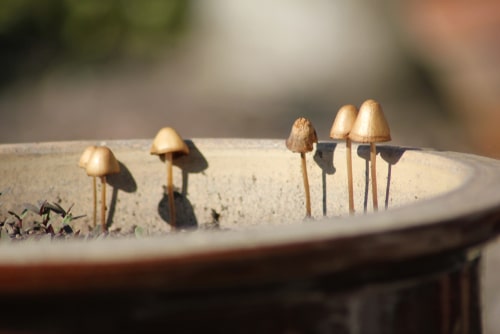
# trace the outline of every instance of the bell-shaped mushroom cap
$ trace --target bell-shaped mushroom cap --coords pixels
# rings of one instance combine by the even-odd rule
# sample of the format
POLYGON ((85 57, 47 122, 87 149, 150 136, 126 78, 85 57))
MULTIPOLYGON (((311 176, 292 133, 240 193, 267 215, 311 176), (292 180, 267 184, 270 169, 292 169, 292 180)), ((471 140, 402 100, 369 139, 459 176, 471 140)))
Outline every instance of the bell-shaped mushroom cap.
POLYGON ((108 147, 104 146, 100 146, 95 148, 94 152, 90 156, 86 168, 87 175, 92 176, 100 177, 105 176, 111 174, 119 173, 120 169, 119 164, 112 151, 108 147))
POLYGON ((79 164, 78 162, 79 167, 84 168, 85 168, 88 162, 91 155, 94 151, 96 148, 96 146, 92 145, 87 147, 86 147, 79 160, 79 164))
POLYGON ((369 99, 361 105, 357 118, 349 134, 349 138, 354 141, 368 143, 391 141, 390 129, 383 113, 382 108, 379 103, 373 100, 369 99))
POLYGON ((330 132, 330 137, 333 139, 346 139, 348 136, 356 119, 358 112, 357 108, 353 104, 349 104, 341 107, 338 112, 332 125, 330 132))
POLYGON ((307 119, 301 117, 296 120, 293 125, 288 139, 286 140, 286 144, 287 148, 293 152, 303 153, 313 151, 313 143, 317 143, 318 141, 316 132, 311 122, 307 119))
POLYGON ((189 148, 179 135, 173 128, 169 127, 163 127, 157 134, 150 149, 150 153, 155 155, 159 155, 167 153, 180 153, 189 154, 189 148))

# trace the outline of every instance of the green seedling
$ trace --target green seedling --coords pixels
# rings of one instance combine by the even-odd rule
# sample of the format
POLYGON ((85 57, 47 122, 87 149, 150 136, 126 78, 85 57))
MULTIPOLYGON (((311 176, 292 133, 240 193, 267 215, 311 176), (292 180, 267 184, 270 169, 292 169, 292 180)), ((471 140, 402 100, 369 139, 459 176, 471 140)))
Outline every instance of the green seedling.
POLYGON ((21 240, 33 238, 39 238, 48 235, 52 238, 58 238, 75 237, 79 235, 79 231, 74 232, 71 224, 74 220, 86 216, 82 215, 75 216, 71 213, 72 205, 66 210, 56 203, 50 203, 46 201, 41 201, 37 206, 30 204, 25 204, 25 209, 19 214, 9 210, 10 217, 0 224, 1 230, 1 239, 4 240, 20 239, 21 240), (31 221, 26 221, 29 213, 38 217, 31 221), (57 217, 63 218, 56 221, 57 217), (60 226, 58 229, 53 226, 60 226))

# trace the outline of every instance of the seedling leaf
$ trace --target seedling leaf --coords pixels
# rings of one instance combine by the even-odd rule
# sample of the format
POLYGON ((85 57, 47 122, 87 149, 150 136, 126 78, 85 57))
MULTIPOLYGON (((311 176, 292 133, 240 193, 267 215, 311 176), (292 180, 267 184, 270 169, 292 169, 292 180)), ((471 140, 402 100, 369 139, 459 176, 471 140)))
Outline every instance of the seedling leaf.
POLYGON ((145 236, 145 232, 143 228, 139 226, 136 226, 134 230, 134 235, 135 233, 136 238, 143 238, 145 236))

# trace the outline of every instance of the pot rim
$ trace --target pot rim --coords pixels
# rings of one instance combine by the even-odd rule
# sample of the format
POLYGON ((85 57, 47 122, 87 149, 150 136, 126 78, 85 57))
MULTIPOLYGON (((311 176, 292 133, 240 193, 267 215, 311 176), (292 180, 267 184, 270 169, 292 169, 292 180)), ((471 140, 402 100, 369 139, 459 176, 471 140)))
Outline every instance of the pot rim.
MULTIPOLYGON (((111 286, 167 285, 172 288, 200 284, 198 275, 205 275, 204 284, 225 284, 234 280, 276 280, 286 277, 338 272, 375 263, 387 263, 481 245, 498 234, 500 223, 500 161, 469 154, 419 149, 409 153, 421 155, 424 159, 427 154, 456 162, 468 175, 461 186, 439 196, 389 210, 361 216, 343 217, 344 224, 332 224, 337 218, 326 218, 316 221, 277 227, 263 227, 242 232, 222 232, 183 233, 170 237, 150 237, 142 239, 127 239, 85 241, 0 243, 0 271, 9 273, 7 280, 24 291, 47 289, 41 282, 49 280, 51 289, 69 289, 71 280, 79 280, 82 286, 107 286, 105 277, 122 277, 111 286), (159 271, 166 275, 159 281, 152 279, 159 271), (229 273, 235 271, 223 279, 217 273, 229 273), (294 257, 295 267, 287 264, 294 257)), ((138 148, 149 148, 150 140, 82 141, 0 145, 0 154, 42 154, 72 152, 97 142, 119 149, 138 148)), ((201 142, 210 146, 252 149, 283 150, 283 141, 271 139, 193 139, 187 142, 201 142)), ((6 283, 6 275, 0 275, 0 283, 6 283)), ((320 145, 334 145, 333 142, 320 142, 320 145)), ((6 284, 0 284, 0 291, 6 290, 6 284)), ((16 290, 11 284, 7 289, 16 290)), ((399 149, 393 146, 384 147, 399 149)))

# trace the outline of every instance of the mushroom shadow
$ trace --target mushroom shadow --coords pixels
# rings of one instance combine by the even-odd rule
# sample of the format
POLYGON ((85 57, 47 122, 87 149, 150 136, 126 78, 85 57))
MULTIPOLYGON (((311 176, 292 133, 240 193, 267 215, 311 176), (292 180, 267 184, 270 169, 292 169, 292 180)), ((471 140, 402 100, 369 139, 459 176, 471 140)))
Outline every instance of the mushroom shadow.
MULTIPOLYGON (((420 150, 417 148, 407 148, 391 146, 377 146, 377 154, 380 154, 384 161, 388 162, 388 172, 386 188, 385 204, 385 208, 387 209, 390 195, 390 189, 392 174, 392 166, 396 165, 399 161, 405 152, 409 150, 420 150)), ((369 172, 370 150, 370 146, 366 145, 358 146, 357 155, 364 159, 365 159, 365 183, 364 206, 364 211, 366 214, 367 208, 369 185, 369 172)))
MULTIPOLYGON (((177 227, 181 229, 196 229, 198 225, 197 219, 194 213, 193 207, 188 198, 189 190, 189 174, 194 173, 201 173, 208 167, 208 163, 206 159, 196 146, 191 140, 184 140, 189 148, 189 154, 175 157, 172 164, 181 169, 182 175, 182 186, 181 191, 174 191, 174 201, 176 209, 177 227)), ((163 187, 163 196, 158 205, 158 212, 160 216, 165 222, 169 223, 170 218, 169 214, 168 197, 165 187, 163 187)), ((165 159, 163 155, 159 157, 163 162, 165 159)))
POLYGON ((174 161, 174 165, 179 167, 182 171, 182 188, 181 192, 185 197, 188 192, 188 174, 192 173, 194 174, 203 172, 208 166, 208 162, 196 146, 191 140, 185 140, 186 144, 188 145, 190 152, 188 155, 184 155, 175 160, 174 161))
MULTIPOLYGON (((362 145, 358 146, 357 151, 358 156, 365 160, 365 187, 364 191, 363 208, 365 214, 367 211, 368 199, 370 176, 369 166, 370 160, 370 146, 366 145, 362 145)), ((377 154, 379 154, 379 152, 377 149, 377 154)))
POLYGON ((329 174, 330 175, 335 173, 336 169, 334 165, 333 166, 334 152, 337 144, 329 142, 327 143, 317 143, 316 151, 313 158, 317 165, 321 168, 322 172, 322 191, 323 197, 322 201, 323 211, 323 216, 327 216, 327 190, 326 175, 329 174))
MULTIPOLYGON (((198 224, 197 219, 194 213, 193 207, 188 198, 184 194, 174 191, 174 200, 176 216, 176 222, 178 230, 194 230, 198 228, 198 224)), ((169 201, 166 187, 163 186, 164 190, 163 192, 163 196, 158 205, 158 212, 161 218, 170 225, 170 221, 169 201)))
POLYGON ((382 159, 388 163, 388 170, 386 190, 385 201, 385 209, 387 209, 389 204, 390 193, 390 189, 392 176, 392 166, 396 165, 399 161, 405 152, 409 150, 420 150, 416 148, 408 148, 388 146, 382 146, 377 148, 380 153, 382 159))
POLYGON ((116 209, 117 200, 118 198, 118 189, 128 193, 134 193, 137 189, 137 185, 132 175, 129 170, 122 162, 118 161, 120 168, 120 172, 116 174, 109 175, 106 179, 107 183, 113 188, 106 224, 108 228, 111 226, 116 209))

